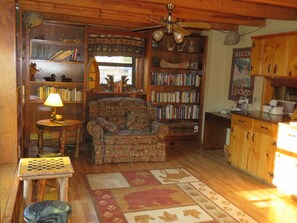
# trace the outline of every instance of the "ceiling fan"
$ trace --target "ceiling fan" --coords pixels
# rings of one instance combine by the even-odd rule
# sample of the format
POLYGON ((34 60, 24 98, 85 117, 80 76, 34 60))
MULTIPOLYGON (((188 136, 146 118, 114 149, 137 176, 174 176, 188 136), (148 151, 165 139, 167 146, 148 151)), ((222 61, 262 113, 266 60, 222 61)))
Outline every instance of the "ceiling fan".
POLYGON ((175 18, 172 16, 172 12, 175 6, 175 5, 171 3, 169 3, 165 4, 165 5, 168 11, 168 15, 161 18, 160 17, 160 21, 153 19, 148 16, 147 19, 152 22, 159 24, 157 25, 133 29, 132 31, 141 31, 151 29, 160 28, 162 28, 155 31, 154 31, 152 35, 155 41, 160 41, 163 37, 165 33, 168 34, 173 34, 175 40, 178 44, 182 43, 184 36, 188 36, 192 33, 182 27, 194 28, 205 29, 209 29, 211 28, 209 24, 208 23, 198 22, 180 22, 175 18))

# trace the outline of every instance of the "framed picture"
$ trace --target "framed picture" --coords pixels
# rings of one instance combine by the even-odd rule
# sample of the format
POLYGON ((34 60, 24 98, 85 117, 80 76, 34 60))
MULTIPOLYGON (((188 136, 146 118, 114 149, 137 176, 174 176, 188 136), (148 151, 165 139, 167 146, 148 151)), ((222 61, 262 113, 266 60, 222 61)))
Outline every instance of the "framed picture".
POLYGON ((250 66, 251 68, 250 60, 251 48, 239 48, 237 49, 233 49, 232 65, 231 70, 230 81, 228 99, 230 100, 239 101, 239 99, 243 98, 247 98, 251 103, 253 98, 254 82, 254 77, 250 77, 250 66))

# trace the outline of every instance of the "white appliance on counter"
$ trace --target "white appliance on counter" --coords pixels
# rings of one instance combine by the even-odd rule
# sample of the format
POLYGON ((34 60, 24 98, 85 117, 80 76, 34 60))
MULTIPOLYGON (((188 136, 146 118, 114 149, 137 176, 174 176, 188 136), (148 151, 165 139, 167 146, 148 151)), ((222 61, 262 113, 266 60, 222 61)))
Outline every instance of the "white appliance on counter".
POLYGON ((274 176, 273 180, 273 184, 277 186, 277 188, 286 193, 293 195, 293 198, 297 199, 297 125, 296 121, 291 123, 279 123, 277 145, 277 150, 275 155, 274 176))

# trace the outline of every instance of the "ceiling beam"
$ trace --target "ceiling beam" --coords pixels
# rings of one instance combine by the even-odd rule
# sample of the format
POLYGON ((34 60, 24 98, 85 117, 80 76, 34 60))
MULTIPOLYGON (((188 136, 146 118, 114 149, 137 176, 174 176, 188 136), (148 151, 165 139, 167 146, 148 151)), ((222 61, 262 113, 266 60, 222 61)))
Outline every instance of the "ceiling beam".
POLYGON ((268 4, 278 6, 289 7, 293 8, 297 8, 297 4, 296 0, 243 0, 247 2, 248 2, 264 4, 268 4))
MULTIPOLYGON (((234 0, 185 0, 182 1, 178 0, 170 0, 170 2, 174 4, 178 7, 184 8, 187 7, 203 10, 231 14, 236 15, 256 17, 263 18, 273 19, 288 20, 297 20, 297 9, 293 8, 289 8, 281 7, 276 5, 256 4, 251 2, 234 0)), ((160 3, 165 4, 169 1, 168 0, 135 0, 135 2, 144 2, 160 4, 160 3)))
MULTIPOLYGON (((45 2, 49 0, 20 0, 20 5, 23 10, 37 11, 51 13, 63 14, 77 16, 83 16, 93 18, 109 19, 108 15, 112 15, 128 21, 136 21, 128 17, 139 19, 142 21, 144 17, 140 18, 139 14, 147 16, 150 15, 159 16, 157 20, 167 14, 167 11, 164 5, 159 5, 147 3, 140 3, 136 4, 126 0, 119 1, 111 0, 101 3, 105 1, 96 1, 95 6, 91 7, 91 0, 86 0, 84 6, 78 6, 83 3, 80 1, 73 1, 68 5, 60 4, 57 2, 66 3, 65 0, 52 0, 50 4, 45 2), (127 16, 127 18, 121 17, 123 16, 127 16)), ((233 24, 237 25, 256 26, 265 26, 266 22, 264 19, 260 19, 219 13, 213 12, 208 12, 199 10, 195 10, 187 8, 176 8, 174 12, 180 20, 189 20, 213 23, 233 24)))

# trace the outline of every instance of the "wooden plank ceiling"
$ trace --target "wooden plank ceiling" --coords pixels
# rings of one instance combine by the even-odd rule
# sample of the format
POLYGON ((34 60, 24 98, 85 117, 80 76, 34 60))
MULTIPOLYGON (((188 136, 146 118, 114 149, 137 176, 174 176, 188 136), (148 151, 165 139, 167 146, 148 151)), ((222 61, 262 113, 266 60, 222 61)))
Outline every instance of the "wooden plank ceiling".
MULTIPOLYGON (((168 12, 165 5, 169 0, 18 0, 20 8, 25 11, 32 11, 41 12, 43 16, 46 20, 55 20, 74 23, 94 25, 105 28, 114 29, 130 30, 136 28, 151 26, 157 24, 148 20, 147 16, 158 20, 162 17, 166 16, 168 12)), ((211 29, 222 30, 237 30, 240 25, 259 27, 265 26, 267 19, 288 20, 297 20, 297 5, 296 0, 170 0, 175 6, 172 15, 181 21, 192 22, 206 22, 210 24, 211 29)))

